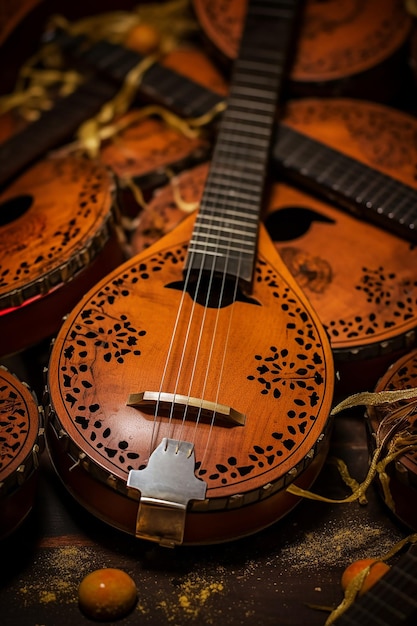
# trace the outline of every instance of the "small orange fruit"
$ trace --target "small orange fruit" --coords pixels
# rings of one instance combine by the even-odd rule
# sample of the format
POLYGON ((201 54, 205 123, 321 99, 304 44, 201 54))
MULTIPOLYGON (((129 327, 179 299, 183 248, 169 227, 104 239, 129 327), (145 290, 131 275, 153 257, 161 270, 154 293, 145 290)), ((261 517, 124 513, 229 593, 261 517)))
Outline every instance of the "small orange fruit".
POLYGON ((81 582, 78 589, 78 596, 80 609, 88 616, 94 619, 101 620, 106 620, 117 619, 127 614, 134 607, 137 597, 137 589, 134 581, 127 573, 119 569, 113 568, 102 568, 94 571, 88 574, 81 582))
POLYGON ((343 572, 341 580, 342 589, 345 591, 348 586, 355 577, 362 571, 369 566, 371 566, 369 572, 363 582, 359 594, 360 596, 370 589, 390 568, 390 566, 383 562, 373 558, 364 558, 356 561, 349 565, 343 572))

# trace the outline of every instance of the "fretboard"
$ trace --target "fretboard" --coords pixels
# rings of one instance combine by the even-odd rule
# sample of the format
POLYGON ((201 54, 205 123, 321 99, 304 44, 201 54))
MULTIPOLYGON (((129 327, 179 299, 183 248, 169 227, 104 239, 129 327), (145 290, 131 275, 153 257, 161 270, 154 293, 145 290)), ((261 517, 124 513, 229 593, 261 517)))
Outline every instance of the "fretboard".
POLYGON ((355 601, 353 605, 334 622, 338 626, 412 626, 416 625, 417 609, 417 546, 413 546, 375 585, 360 598, 355 601))
MULTIPOLYGON (((181 116, 194 118, 204 115, 223 100, 219 95, 155 61, 145 72, 138 87, 138 97, 143 100, 161 104, 181 116)), ((76 62, 83 69, 88 68, 105 76, 118 83, 123 82, 128 72, 141 63, 145 57, 136 52, 104 40, 89 44, 84 36, 73 37, 63 33, 57 37, 56 41, 66 54, 68 58, 76 62)))
POLYGON ((304 187, 318 193, 354 213, 393 233, 415 242, 417 238, 417 190, 394 179, 314 140, 282 124, 279 129, 278 139, 273 148, 273 161, 282 168, 285 176, 299 183, 304 187))
POLYGON ((43 154, 70 139, 81 123, 98 112, 103 103, 110 99, 117 93, 118 89, 115 85, 99 77, 94 77, 74 91, 71 95, 59 99, 51 110, 45 111, 36 122, 31 123, 21 131, 13 135, 0 145, 0 185, 4 184, 43 154))
POLYGON ((221 119, 207 180, 189 247, 186 268, 190 270, 208 270, 235 277, 247 282, 251 282, 257 242, 258 225, 273 126, 275 121, 278 96, 282 85, 296 13, 297 2, 290 0, 253 0, 249 3, 246 22, 241 41, 239 54, 234 64, 227 107, 221 119))

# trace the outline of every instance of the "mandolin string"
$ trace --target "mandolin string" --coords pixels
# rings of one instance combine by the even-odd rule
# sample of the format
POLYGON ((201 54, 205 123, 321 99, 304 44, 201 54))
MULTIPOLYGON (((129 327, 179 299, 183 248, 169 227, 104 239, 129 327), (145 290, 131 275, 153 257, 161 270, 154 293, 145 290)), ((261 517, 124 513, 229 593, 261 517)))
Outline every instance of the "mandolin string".
MULTIPOLYGON (((211 369, 216 338, 218 339, 217 329, 221 313, 221 303, 223 299, 226 281, 227 272, 223 271, 222 280, 219 296, 219 305, 216 312, 213 329, 211 332, 211 336, 209 341, 210 347, 206 365, 202 364, 201 359, 198 363, 199 354, 199 349, 195 353, 192 373, 189 386, 188 397, 192 396, 192 387, 197 367, 204 368, 205 373, 201 390, 199 393, 200 399, 200 403, 194 425, 193 437, 189 441, 195 445, 197 429, 201 421, 203 406, 208 380, 212 374, 211 369)), ((206 301, 204 308, 203 319, 199 332, 199 348, 203 334, 209 308, 209 304, 215 273, 215 260, 213 257, 213 262, 209 277, 209 285, 207 290, 206 301)), ((182 427, 179 438, 181 439, 186 417, 187 405, 184 410, 182 427)), ((217 413, 215 408, 211 420, 211 427, 213 424, 217 413)), ((214 403, 217 404, 219 394, 218 393, 214 403)), ((226 345, 223 352, 226 353, 226 345)), ((207 449, 209 441, 207 441, 206 447, 207 449)), ((218 384, 220 387, 220 376, 218 384)), ((224 362, 224 355, 221 361, 224 362)), ((209 439, 211 433, 210 428, 209 439)))
MULTIPOLYGON (((210 346, 206 363, 203 362, 199 354, 204 333, 207 323, 207 315, 212 292, 215 275, 215 256, 213 256, 212 264, 208 274, 209 278, 208 285, 205 296, 205 303, 203 307, 203 318, 201 324, 193 329, 198 332, 197 348, 193 356, 193 362, 188 389, 188 400, 184 408, 181 428, 177 440, 181 441, 186 422, 188 409, 195 377, 198 367, 205 372, 201 389, 195 395, 200 398, 200 404, 194 424, 194 431, 190 442, 195 444, 197 430, 201 420, 208 379, 213 375, 212 369, 213 355, 215 351, 215 343, 219 338, 217 330, 222 312, 222 305, 226 287, 228 258, 230 258, 230 238, 225 252, 226 262, 221 278, 221 285, 218 296, 219 300, 212 330, 209 329, 210 334, 208 342, 210 346)), ((198 273, 197 286, 191 316, 188 322, 187 337, 192 326, 195 309, 195 302, 197 301, 202 282, 204 271, 204 261, 203 256, 198 273)), ((206 185, 206 202, 207 208, 211 205, 218 206, 222 204, 219 194, 212 191, 215 186, 206 185)), ((227 349, 227 336, 221 359, 220 375, 218 377, 216 397, 214 401, 217 405, 220 392, 221 380, 227 349)), ((210 428, 206 444, 207 451, 209 442, 216 417, 216 409, 214 409, 210 424, 210 428)), ((177 377, 177 383, 180 376, 182 367, 186 358, 187 342, 184 342, 180 370, 177 377)), ((214 219, 207 221, 208 230, 216 230, 214 219)), ((229 322, 228 327, 230 330, 233 307, 228 307, 229 315, 229 322)), ((202 251, 207 254, 209 249, 207 237, 202 251)), ((238 279, 235 279, 235 284, 233 298, 234 299, 237 291, 238 279)), ((174 403, 177 390, 177 386, 174 392, 174 403)), ((171 418, 173 409, 173 404, 171 410, 171 418)), ((190 279, 190 273, 186 278, 190 279)), ((184 289, 186 290, 187 280, 184 289)), ((193 257, 195 253, 191 253, 193 257)))
MULTIPOLYGON (((187 288, 191 282, 192 263, 187 268, 180 301, 178 308, 173 331, 165 362, 158 393, 158 397, 155 409, 153 426, 150 445, 150 454, 154 448, 159 415, 160 399, 163 392, 163 388, 171 361, 174 348, 176 342, 181 340, 180 336, 181 328, 186 328, 185 337, 182 341, 182 351, 180 361, 180 365, 177 372, 169 416, 169 426, 171 427, 172 439, 174 428, 172 425, 175 407, 175 401, 178 390, 179 383, 187 353, 187 347, 191 333, 193 320, 195 316, 197 299, 201 285, 204 270, 203 267, 204 258, 201 256, 201 264, 198 272, 196 284, 195 295, 192 299, 191 311, 188 320, 182 318, 185 299, 187 296, 187 288)), ((192 374, 189 386, 188 401, 184 407, 181 431, 177 441, 180 441, 184 427, 191 394, 191 387, 197 365, 198 349, 194 356, 194 362, 192 370, 192 374)), ((210 290, 210 286, 214 277, 214 273, 215 257, 213 256, 212 268, 210 272, 209 288, 206 294, 206 302, 204 309, 203 318, 205 318, 211 294, 210 290)), ((200 346, 204 328, 204 322, 199 329, 199 337, 198 344, 200 346)), ((209 251, 206 242, 205 252, 209 251)), ((194 257, 194 252, 190 254, 194 257)))
MULTIPOLYGON (((228 239, 224 255, 226 259, 221 278, 221 284, 218 296, 218 304, 215 316, 213 328, 211 333, 210 346, 201 392, 200 391, 201 401, 195 422, 192 443, 195 444, 196 439, 197 429, 201 421, 203 404, 209 378, 212 374, 212 365, 216 339, 219 340, 218 327, 223 310, 222 305, 225 294, 228 263, 230 256, 231 239, 233 235, 233 230, 228 239)), ((226 340, 223 347, 223 353, 220 360, 220 368, 217 375, 217 386, 216 395, 214 401, 215 407, 218 405, 222 379, 231 325, 232 315, 234 307, 230 305, 227 309, 229 313, 229 321, 227 326, 228 330, 226 336, 226 340)), ((213 189, 216 190, 216 185, 211 186, 207 183, 205 191, 206 208, 219 208, 223 203, 218 192, 213 194, 213 189)), ((214 408, 210 422, 208 435, 206 441, 205 448, 200 463, 204 463, 217 413, 215 408, 214 408)), ((215 257, 213 257, 213 264, 210 272, 209 293, 213 284, 215 269, 215 257)), ((236 296, 238 283, 238 279, 235 278, 232 301, 234 303, 236 296)), ((208 223, 208 228, 216 230, 215 220, 211 219, 208 223)), ((210 292, 205 302, 207 308, 210 298, 210 292)), ((239 256, 238 275, 241 263, 241 255, 239 256)), ((229 197, 228 204, 229 206, 233 205, 229 197)), ((197 367, 197 359, 193 365, 197 367)))
MULTIPOLYGON (((185 327, 182 322, 185 298, 191 283, 191 272, 197 270, 198 276, 189 318, 185 323, 186 328, 170 411, 169 424, 172 425, 175 406, 175 401, 187 354, 192 327, 196 315, 196 304, 199 300, 199 294, 203 280, 203 273, 207 271, 204 266, 204 261, 209 251, 209 238, 216 230, 215 217, 213 213, 212 218, 203 224, 206 230, 204 245, 198 242, 198 248, 193 248, 187 252, 192 260, 188 265, 183 288, 183 292, 177 314, 176 321, 163 372, 154 418, 154 433, 156 429, 156 423, 162 390, 170 365, 174 350, 174 346, 180 337, 181 329, 185 327), (196 259, 197 251, 201 256, 197 268, 192 261, 196 259)), ((189 390, 188 400, 184 409, 181 431, 181 436, 184 429, 190 395, 197 369, 202 366, 199 354, 207 320, 208 303, 211 297, 211 290, 214 280, 216 255, 223 257, 220 295, 221 301, 218 303, 214 326, 216 329, 223 310, 226 307, 230 320, 225 328, 227 335, 223 347, 223 354, 220 349, 220 371, 217 379, 216 402, 219 398, 228 345, 231 333, 233 306, 223 306, 224 293, 229 275, 227 271, 230 259, 237 260, 240 268, 243 258, 243 246, 238 247, 238 255, 232 255, 234 235, 240 232, 232 227, 228 230, 227 249, 218 245, 212 256, 212 263, 209 272, 209 289, 207 289, 202 322, 200 327, 196 326, 198 334, 197 348, 195 352, 188 386, 189 390)), ((212 177, 219 176, 219 172, 213 173, 214 169, 210 167, 208 179, 204 190, 202 203, 207 202, 208 207, 212 202, 216 206, 222 206, 223 197, 227 203, 239 203, 239 198, 234 194, 236 180, 229 176, 231 188, 226 198, 218 185, 213 198, 210 184, 212 177)), ((232 141, 226 142, 226 151, 220 141, 216 142, 212 159, 212 165, 216 158, 219 152, 223 155, 219 160, 221 165, 225 156, 227 166, 235 165, 234 160, 235 155, 234 142, 239 146, 239 132, 233 121, 232 141)), ((217 332, 213 332, 209 341, 210 348, 205 369, 206 373, 203 384, 205 390, 213 364, 213 357, 217 332)), ((245 145, 243 155, 239 154, 239 167, 234 167, 233 174, 241 174, 246 168, 244 164, 253 157, 249 146, 245 145)), ((204 394, 200 392, 200 406, 194 428, 194 437, 201 418, 204 394)), ((207 452, 211 433, 216 419, 216 413, 214 409, 212 417, 209 434, 206 445, 207 452)), ((234 274, 234 292, 233 301, 235 301, 239 279, 239 273, 234 274)), ((221 127, 228 116, 226 111, 221 123, 221 127)), ((195 229, 199 227, 199 215, 197 215, 195 229)))
MULTIPOLYGON (((211 294, 211 289, 214 276, 214 269, 215 259, 213 256, 212 266, 210 274, 209 284, 207 290, 205 304, 203 308, 203 319, 198 330, 198 335, 197 348, 194 354, 193 363, 188 388, 188 398, 184 407, 181 427, 177 439, 181 441, 183 432, 185 427, 191 394, 192 387, 197 368, 198 358, 201 346, 203 336, 203 332, 208 310, 208 305, 211 294)), ((197 296, 200 289, 201 283, 203 276, 203 269, 201 264, 198 276, 196 292, 192 307, 192 313, 188 322, 187 338, 191 330, 193 319, 193 315, 196 309, 197 296)), ((172 421, 176 392, 177 394, 178 383, 181 373, 182 366, 186 357, 186 341, 183 346, 183 352, 181 358, 181 363, 177 377, 176 386, 174 392, 174 402, 172 403, 170 415, 170 424, 172 421)), ((201 399, 200 412, 204 397, 201 393, 201 399)))
MULTIPOLYGON (((228 307, 229 313, 229 317, 225 342, 218 375, 216 395, 215 400, 215 404, 218 405, 221 388, 221 384, 226 360, 227 350, 231 333, 234 308, 232 305, 228 307)), ((216 418, 216 411, 213 411, 205 446, 204 451, 201 457, 201 465, 204 465, 206 459, 213 430, 216 418)), ((217 335, 217 327, 222 309, 220 306, 223 300, 224 290, 227 275, 226 268, 223 275, 222 287, 219 300, 219 305, 216 316, 216 323, 213 335, 212 348, 214 348, 214 339, 217 335)), ((240 271, 242 258, 242 254, 239 252, 238 270, 235 278, 233 291, 232 304, 236 301, 239 280, 238 277, 240 271)), ((230 250, 231 238, 229 238, 226 254, 227 261, 230 259, 230 250)), ((204 390, 208 379, 209 366, 207 368, 206 373, 206 377, 204 385, 204 390)), ((209 365, 211 362, 211 358, 212 354, 210 353, 209 365)), ((233 202, 229 199, 229 203, 233 206, 233 202)), ((227 268, 227 262, 224 267, 227 268)))
MULTIPOLYGON (((212 293, 212 289, 215 273, 215 256, 213 256, 212 266, 209 272, 209 281, 204 303, 203 319, 200 327, 192 328, 193 321, 195 316, 196 304, 201 286, 204 272, 202 257, 197 277, 196 288, 190 315, 185 324, 186 330, 183 342, 180 363, 177 373, 169 417, 169 423, 172 427, 175 405, 175 398, 178 392, 179 382, 187 356, 187 348, 192 330, 197 330, 198 334, 197 349, 194 354, 188 389, 188 400, 184 407, 181 427, 177 440, 181 441, 185 426, 194 379, 198 367, 203 367, 199 354, 207 317, 208 306, 212 293)), ((221 305, 223 301, 226 284, 227 272, 227 260, 222 275, 219 304, 215 318, 214 328, 211 334, 209 354, 205 369, 205 374, 202 389, 198 394, 201 400, 194 426, 193 444, 195 441, 197 428, 201 420, 204 398, 208 379, 211 374, 212 361, 217 333, 217 329, 222 309, 221 305)), ((182 316, 184 302, 191 277, 191 263, 187 270, 173 334, 167 355, 159 390, 157 403, 154 416, 154 424, 151 445, 151 451, 154 443, 158 417, 159 401, 170 362, 175 342, 180 332, 180 326, 184 327, 182 316)), ((218 378, 215 404, 217 404, 220 392, 222 375, 227 351, 227 345, 230 334, 233 307, 230 307, 227 335, 221 358, 220 376, 218 378)), ((211 204, 218 206, 221 201, 216 193, 213 198, 213 192, 207 191, 210 185, 206 184, 206 197, 212 195, 207 200, 207 207, 211 204)), ((207 451, 216 416, 216 410, 214 410, 211 420, 209 433, 206 444, 207 451)), ((226 259, 230 259, 230 249, 231 241, 229 237, 225 254, 226 259)), ((235 278, 233 301, 236 296, 239 279, 235 278)), ((213 219, 206 224, 208 229, 215 229, 215 224, 213 219)), ((204 253, 208 253, 208 237, 203 249, 204 253)), ((230 147, 229 152, 232 160, 233 153, 230 147)), ((239 258, 239 270, 242 256, 240 253, 239 258)), ((196 256, 193 251, 190 256, 196 256)))
MULTIPOLYGON (((157 435, 156 431, 159 424, 158 417, 159 409, 161 401, 161 396, 164 383, 167 373, 174 345, 175 339, 177 334, 180 321, 181 313, 183 309, 185 297, 187 292, 184 288, 181 293, 181 296, 174 324, 173 332, 171 333, 171 337, 163 370, 154 413, 153 425, 150 442, 150 449, 149 456, 153 451, 155 446, 154 442, 157 435)), ((186 282, 188 282, 190 271, 188 268, 186 276, 186 282)))

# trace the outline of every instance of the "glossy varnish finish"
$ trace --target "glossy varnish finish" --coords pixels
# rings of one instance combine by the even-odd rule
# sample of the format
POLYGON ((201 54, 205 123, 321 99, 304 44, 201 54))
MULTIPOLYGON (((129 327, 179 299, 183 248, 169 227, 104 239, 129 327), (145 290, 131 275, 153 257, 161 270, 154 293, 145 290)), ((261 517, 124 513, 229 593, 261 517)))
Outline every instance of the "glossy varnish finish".
MULTIPOLYGON (((327 330, 341 377, 341 389, 345 393, 373 387, 391 362, 415 343, 417 275, 415 271, 416 252, 415 245, 373 225, 356 218, 313 195, 285 183, 278 183, 271 188, 263 219, 280 255, 314 306, 327 330)), ((417 156, 413 139, 417 129, 415 118, 382 105, 344 99, 321 100, 307 99, 289 102, 281 128, 296 131, 300 136, 318 140, 324 148, 339 149, 343 146, 343 152, 323 154, 306 146, 295 137, 287 141, 287 161, 297 163, 320 179, 325 178, 329 187, 336 185, 352 195, 355 187, 362 198, 379 196, 387 207, 391 201, 399 218, 415 213, 415 176, 417 156), (353 160, 353 172, 337 160, 346 157, 353 160)), ((132 248, 136 253, 156 239, 161 228, 167 230, 184 217, 184 213, 175 203, 172 188, 166 187, 155 194, 132 239, 132 248), (157 222, 159 230, 152 227, 157 222)), ((208 167, 203 165, 178 177, 179 195, 188 203, 199 203, 208 167)))
MULTIPOLYGON (((130 471, 146 468, 155 448, 166 438, 180 446, 191 444, 195 452, 195 476, 207 486, 206 498, 189 502, 184 531, 184 543, 202 543, 228 540, 254 532, 285 514, 296 502, 284 489, 294 479, 305 485, 313 482, 324 460, 328 444, 330 407, 333 393, 332 358, 325 331, 264 230, 258 228, 270 133, 275 111, 274 87, 280 82, 280 52, 272 41, 266 43, 263 29, 249 30, 249 43, 238 60, 227 110, 224 115, 199 213, 101 281, 70 314, 54 343, 49 368, 50 420, 50 443, 54 463, 73 493, 98 516, 133 534, 139 495, 125 485, 130 471), (166 416, 158 402, 149 415, 141 406, 130 405, 129 395, 144 392, 171 394, 173 400, 166 416), (191 410, 192 401, 178 412, 176 397, 197 398, 197 404, 214 403, 206 412, 191 410), (238 412, 244 419, 237 424, 222 417, 221 405, 238 412), (88 475, 99 484, 93 499, 86 497, 85 482, 88 475)), ((262 15, 263 2, 254 2, 254 20, 262 15)))
POLYGON ((43 420, 43 412, 32 390, 4 367, 0 367, 0 539, 4 538, 14 531, 23 521, 31 510, 34 503, 40 456, 43 450, 44 425, 43 420))
POLYGON ((1 353, 6 355, 27 347, 53 334, 59 328, 62 318, 97 279, 121 262, 123 258, 116 227, 117 219, 114 184, 111 176, 104 166, 82 158, 73 157, 64 159, 52 158, 40 162, 9 186, 0 196, 2 212, 0 265, 1 269, 0 296, 0 327, 2 332, 1 353))

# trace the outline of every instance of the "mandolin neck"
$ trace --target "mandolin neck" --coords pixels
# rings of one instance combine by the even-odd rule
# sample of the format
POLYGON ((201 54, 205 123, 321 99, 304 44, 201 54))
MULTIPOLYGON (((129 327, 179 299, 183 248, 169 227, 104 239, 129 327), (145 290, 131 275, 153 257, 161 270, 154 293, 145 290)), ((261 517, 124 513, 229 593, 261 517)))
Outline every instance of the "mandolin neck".
POLYGON ((221 120, 210 168, 186 261, 186 269, 192 271, 209 270, 250 282, 252 277, 257 241, 258 226, 270 146, 276 115, 276 103, 282 87, 296 15, 298 2, 294 0, 282 0, 273 2, 266 0, 255 0, 248 5, 248 17, 241 41, 241 51, 234 65, 227 108, 221 120))
MULTIPOLYGON (((413 242, 417 242, 417 225, 416 192, 413 188, 384 174, 289 127, 281 122, 274 133, 271 161, 279 174, 326 198, 353 213, 387 230, 413 242)), ((179 115, 192 118, 201 116, 214 109, 224 99, 206 88, 160 64, 156 63, 146 71, 140 86, 140 97, 168 107, 179 115)), ((97 42, 86 47, 74 38, 62 35, 62 46, 73 56, 96 71, 118 82, 123 80, 127 72, 143 58, 137 53, 105 41, 97 42)))

